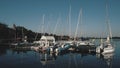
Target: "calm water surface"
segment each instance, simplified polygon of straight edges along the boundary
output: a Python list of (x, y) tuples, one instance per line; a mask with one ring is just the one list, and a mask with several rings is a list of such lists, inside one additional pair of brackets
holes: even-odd
[(102, 55), (98, 54), (82, 53), (75, 53), (71, 52), (62, 54), (44, 54), (37, 52), (29, 50), (16, 50), (9, 48), (4, 47), (0, 47), (0, 67), (3, 68), (120, 68), (120, 40), (113, 40), (116, 49), (114, 53)]

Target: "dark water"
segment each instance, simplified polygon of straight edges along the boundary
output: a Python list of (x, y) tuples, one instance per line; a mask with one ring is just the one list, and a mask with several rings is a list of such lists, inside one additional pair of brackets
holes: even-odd
[(0, 47), (0, 68), (120, 68), (120, 40), (114, 40), (114, 43), (116, 47), (115, 47), (116, 49), (114, 53), (102, 55), (98, 54), (84, 53), (73, 53), (73, 52), (57, 54), (44, 54), (37, 52), (29, 50), (16, 50), (9, 48), (4, 47)]

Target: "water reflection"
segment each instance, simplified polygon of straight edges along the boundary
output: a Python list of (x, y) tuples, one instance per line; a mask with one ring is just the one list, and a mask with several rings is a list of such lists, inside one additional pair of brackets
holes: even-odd
[(22, 53), (27, 53), (27, 52), (32, 50), (28, 49), (24, 49), (14, 48), (9, 48), (12, 50), (13, 54), (15, 53), (19, 54)]
[(112, 62), (114, 54), (115, 53), (109, 53), (105, 54), (96, 54), (97, 58), (98, 58), (107, 64), (108, 68), (112, 68)]
[(41, 53), (43, 54), (40, 54), (40, 61), (42, 64), (43, 65), (54, 63), (57, 57), (55, 54), (56, 53), (49, 54), (45, 53)]
[(7, 49), (10, 49), (8, 47), (4, 47), (0, 46), (0, 56), (5, 55), (7, 53)]
[(93, 53), (89, 53), (75, 52), (67, 52), (63, 53), (64, 52), (60, 53), (39, 53), (40, 57), (40, 64), (41, 62), (42, 66), (45, 66), (43, 67), (50, 65), (51, 67), (53, 63), (55, 67), (56, 66), (60, 66), (58, 67), (62, 68), (60, 67), (65, 68), (67, 67), (68, 68), (77, 68), (82, 67), (83, 62), (82, 58), (83, 60), (83, 57), (92, 55), (93, 56), (95, 56), (95, 52), (94, 55)]
[[(0, 62), (3, 66), (7, 64), (9, 64), (12, 68), (16, 68), (20, 66), (21, 66), (21, 68), (26, 66), (26, 67), (30, 68), (34, 68), (34, 66), (38, 66), (35, 68), (42, 68), (40, 67), (47, 68), (80, 68), (78, 67), (83, 68), (89, 68), (90, 65), (92, 68), (107, 68), (105, 67), (104, 66), (104, 62), (105, 64), (108, 68), (112, 68), (112, 62), (114, 54), (115, 53), (103, 54), (99, 54), (91, 53), (84, 51), (80, 52), (82, 51), (75, 52), (77, 51), (67, 51), (59, 53), (43, 53), (34, 51), (27, 49), (25, 49), (11, 48), (7, 49), (1, 48), (0, 55), (5, 55), (7, 55), (2, 57), (0, 56), (0, 58), (2, 61)], [(103, 62), (102, 67), (99, 67), (102, 65), (100, 64), (102, 61), (102, 64)], [(97, 63), (98, 60), (101, 60), (100, 61), (100, 63)], [(12, 62), (17, 62), (15, 63), (10, 63)], [(1, 62), (4, 61), (5, 61), (5, 63)], [(96, 56), (98, 59), (97, 61)], [(8, 61), (9, 59), (9, 63)], [(31, 65), (28, 65), (29, 64)]]

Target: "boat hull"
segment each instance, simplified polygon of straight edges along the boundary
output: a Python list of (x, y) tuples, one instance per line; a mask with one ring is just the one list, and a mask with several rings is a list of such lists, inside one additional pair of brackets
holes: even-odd
[(114, 52), (114, 48), (110, 48), (112, 49), (104, 49), (104, 52), (103, 50), (102, 54), (113, 53)]

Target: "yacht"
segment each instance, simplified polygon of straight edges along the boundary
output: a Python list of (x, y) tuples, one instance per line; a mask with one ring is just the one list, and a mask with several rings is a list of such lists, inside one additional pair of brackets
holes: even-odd
[(100, 53), (104, 54), (109, 53), (113, 53), (115, 49), (111, 43), (110, 42), (109, 37), (108, 35), (107, 40), (108, 41), (102, 42), (102, 38), (101, 41), (100, 47), (99, 45), (96, 49), (96, 53)]

